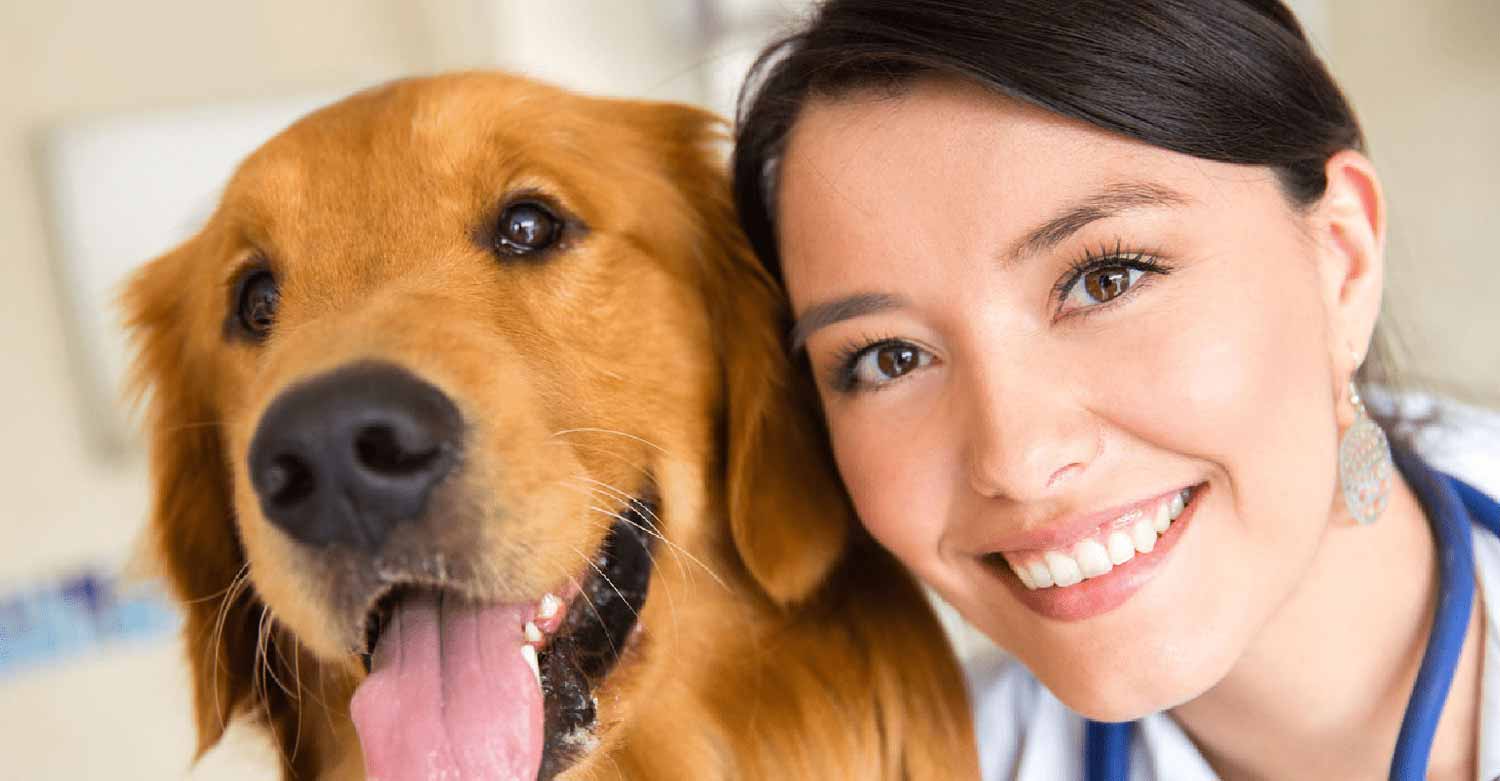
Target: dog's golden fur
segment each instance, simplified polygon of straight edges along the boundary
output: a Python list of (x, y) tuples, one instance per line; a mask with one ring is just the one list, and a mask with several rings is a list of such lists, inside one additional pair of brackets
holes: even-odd
[[(532, 600), (580, 571), (609, 526), (601, 513), (650, 483), (659, 498), (659, 543), (640, 635), (598, 694), (598, 745), (566, 778), (959, 779), (977, 775), (962, 680), (940, 627), (909, 576), (859, 532), (828, 459), (809, 391), (783, 352), (784, 303), (739, 236), (717, 153), (722, 127), (712, 116), (682, 106), (585, 98), (506, 75), (477, 73), (398, 82), (353, 96), (300, 121), (247, 159), (201, 233), (139, 271), (124, 298), (138, 348), (137, 387), (148, 400), (154, 500), (151, 542), (184, 614), (200, 752), (214, 745), (231, 718), (254, 717), (269, 727), (290, 778), (359, 778), (363, 767), (347, 704), (364, 671), (350, 647), (358, 623), (341, 608), (324, 559), (267, 523), (249, 483), (245, 454), (260, 414), (289, 385), (349, 363), (374, 359), (400, 365), (454, 398), (470, 428), (462, 470), (450, 477), (432, 538), (413, 543), (412, 556), (471, 555), (469, 572), (434, 574), (435, 584), (480, 600)], [(475, 236), (508, 197), (521, 191), (542, 196), (585, 226), (546, 259), (500, 259)], [(282, 286), (278, 320), (263, 344), (226, 336), (235, 271), (252, 259), (269, 264)]]

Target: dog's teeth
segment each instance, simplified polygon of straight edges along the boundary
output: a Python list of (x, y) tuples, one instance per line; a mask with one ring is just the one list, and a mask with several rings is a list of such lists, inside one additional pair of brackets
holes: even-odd
[(520, 652), (529, 668), (533, 673), (539, 687), (541, 686), (541, 680), (537, 653), (535, 647), (531, 645), (521, 645)]
[(524, 627), (524, 635), (527, 642), (531, 644), (540, 643), (543, 639), (543, 634), (534, 622), (528, 620)]
[(561, 605), (561, 599), (550, 593), (546, 593), (542, 599), (538, 608), (538, 616), (544, 620), (549, 619), (556, 615)]

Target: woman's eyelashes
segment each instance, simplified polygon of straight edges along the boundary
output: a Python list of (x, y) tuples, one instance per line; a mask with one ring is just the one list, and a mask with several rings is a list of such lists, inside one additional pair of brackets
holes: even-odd
[(1151, 253), (1127, 250), (1118, 242), (1113, 249), (1105, 248), (1089, 252), (1073, 263), (1057, 284), (1053, 297), (1057, 304), (1057, 316), (1061, 317), (1080, 311), (1093, 310), (1116, 301), (1130, 293), (1149, 275), (1166, 275), (1172, 270)]
[[(1154, 253), (1126, 249), (1121, 241), (1111, 247), (1105, 246), (1087, 252), (1069, 265), (1051, 292), (1051, 300), (1057, 302), (1056, 319), (1100, 311), (1132, 294), (1153, 276), (1169, 274), (1173, 270)], [(846, 394), (881, 389), (931, 364), (935, 359), (933, 353), (910, 341), (894, 337), (864, 338), (851, 343), (834, 356), (827, 384), (835, 391)]]
[(847, 393), (878, 389), (898, 380), (915, 371), (931, 364), (933, 357), (930, 352), (910, 342), (894, 338), (866, 341), (847, 347), (838, 354), (833, 364), (833, 372), (829, 383), (836, 391)]

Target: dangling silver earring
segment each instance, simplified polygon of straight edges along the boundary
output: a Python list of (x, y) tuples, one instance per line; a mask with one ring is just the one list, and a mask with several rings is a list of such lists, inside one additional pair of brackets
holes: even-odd
[(1356, 412), (1356, 419), (1341, 438), (1339, 449), (1339, 475), (1344, 499), (1351, 516), (1361, 525), (1371, 524), (1381, 515), (1388, 505), (1393, 464), (1390, 447), (1384, 431), (1370, 417), (1352, 380), (1349, 386), (1350, 400)]

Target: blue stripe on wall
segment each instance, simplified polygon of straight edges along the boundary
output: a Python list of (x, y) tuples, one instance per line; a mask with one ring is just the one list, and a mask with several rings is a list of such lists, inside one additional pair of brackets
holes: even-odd
[(175, 633), (181, 622), (179, 614), (155, 585), (125, 584), (114, 574), (101, 570), (89, 570), (0, 596), (0, 680), (27, 669), (103, 650), (115, 643), (134, 639), (159, 638)]

